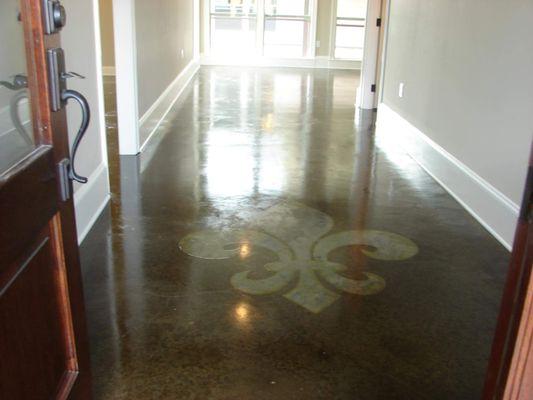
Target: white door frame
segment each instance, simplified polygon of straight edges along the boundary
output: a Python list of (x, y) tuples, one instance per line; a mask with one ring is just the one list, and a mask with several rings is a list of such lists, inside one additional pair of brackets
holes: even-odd
[(116, 89), (117, 112), (119, 144), (119, 155), (135, 155), (140, 152), (138, 103), (137, 74), (137, 60), (135, 14), (135, 5), (134, 0), (113, 0), (114, 39), (115, 45)]
[(381, 13), (382, 23), (380, 35), (382, 35), (381, 42), (381, 54), (377, 54), (380, 58), (380, 66), (377, 86), (378, 88), (377, 97), (375, 100), (375, 107), (378, 107), (381, 102), (383, 102), (384, 90), (385, 74), (385, 70), (387, 55), (387, 49), (389, 34), (389, 25), (391, 4), (391, 0), (382, 0), (382, 6)]
[(356, 104), (358, 108), (365, 109), (375, 109), (377, 97), (376, 94), (377, 74), (380, 27), (377, 26), (377, 19), (381, 17), (381, 0), (368, 0), (365, 33), (363, 59), (362, 63), (360, 85), (358, 89)]

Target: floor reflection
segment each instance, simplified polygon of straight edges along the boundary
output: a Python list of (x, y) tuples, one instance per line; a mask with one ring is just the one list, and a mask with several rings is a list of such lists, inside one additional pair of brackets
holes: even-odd
[(355, 90), (360, 76), (353, 71), (203, 67), (161, 125), (141, 157), (117, 157), (112, 204), (83, 243), (82, 256), (96, 399), (473, 399), (480, 394), (509, 254), (421, 169), (397, 147), (374, 135), (374, 113), (355, 113)]

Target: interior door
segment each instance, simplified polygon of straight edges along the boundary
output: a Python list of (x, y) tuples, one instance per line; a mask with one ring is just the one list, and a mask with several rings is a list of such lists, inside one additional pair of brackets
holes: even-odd
[(85, 115), (76, 143), (80, 141), (89, 119), (87, 104), (81, 95), (66, 91), (65, 80), (71, 75), (64, 73), (60, 47), (60, 28), (65, 22), (64, 10), (56, 0), (1, 0), (0, 5), (0, 285), (0, 399), (91, 399), (89, 361), (79, 260), (72, 194), (72, 179), (85, 181), (75, 173), (70, 159), (65, 110), (67, 99), (73, 98), (84, 107)]

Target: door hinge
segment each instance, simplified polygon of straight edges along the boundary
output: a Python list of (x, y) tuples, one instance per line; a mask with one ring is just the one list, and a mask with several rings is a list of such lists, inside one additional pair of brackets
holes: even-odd
[(371, 87), (371, 92), (374, 93), (376, 92), (376, 84), (372, 84)]
[(61, 201), (66, 201), (70, 199), (71, 195), (69, 173), (70, 161), (66, 158), (59, 162), (57, 166), (58, 188)]
[(379, 27), (381, 27), (382, 23), (382, 19), (381, 18), (377, 18), (376, 22), (376, 26)]

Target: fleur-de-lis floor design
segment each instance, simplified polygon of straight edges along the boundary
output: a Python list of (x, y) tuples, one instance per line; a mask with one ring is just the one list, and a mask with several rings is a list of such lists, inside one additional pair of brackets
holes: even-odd
[(371, 272), (364, 272), (365, 280), (349, 279), (341, 274), (348, 269), (345, 265), (329, 261), (328, 254), (342, 246), (360, 245), (363, 254), (371, 258), (386, 261), (398, 261), (413, 257), (418, 251), (417, 245), (409, 239), (397, 234), (373, 230), (346, 231), (327, 235), (333, 227), (333, 220), (326, 214), (297, 202), (283, 202), (261, 213), (254, 221), (254, 227), (248, 230), (218, 231), (203, 231), (190, 234), (180, 241), (180, 249), (191, 256), (206, 259), (229, 259), (253, 250), (254, 246), (270, 250), (276, 254), (279, 260), (263, 266), (273, 274), (263, 279), (253, 279), (249, 277), (250, 271), (237, 272), (231, 279), (231, 284), (238, 290), (253, 295), (262, 295), (271, 294), (281, 291), (297, 278), (297, 284), (284, 297), (314, 313), (319, 313), (333, 303), (341, 296), (323, 285), (319, 278), (340, 291), (358, 295), (373, 295), (384, 289), (385, 283), (383, 278)]

